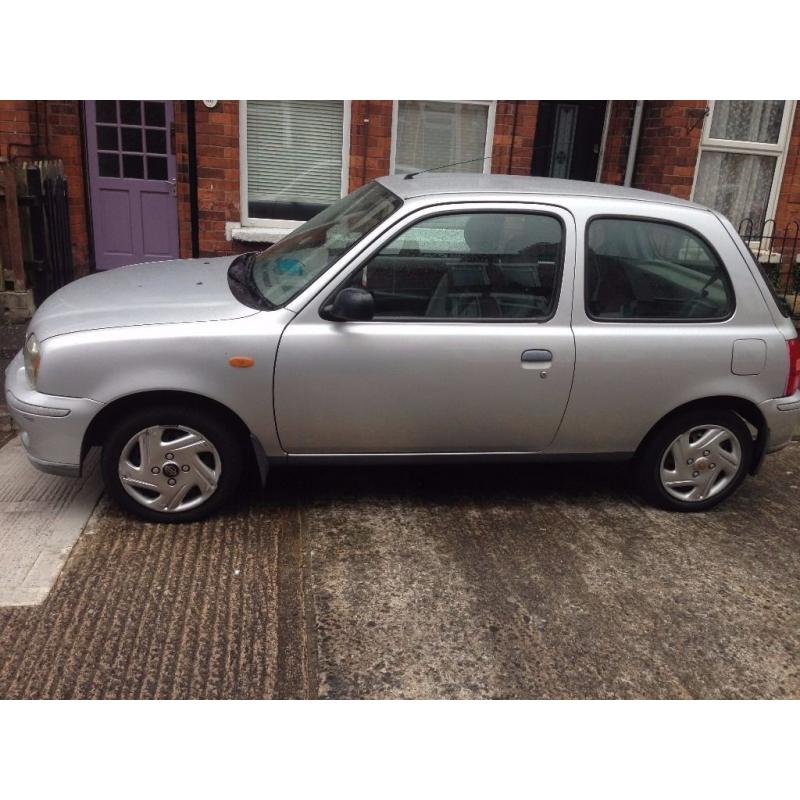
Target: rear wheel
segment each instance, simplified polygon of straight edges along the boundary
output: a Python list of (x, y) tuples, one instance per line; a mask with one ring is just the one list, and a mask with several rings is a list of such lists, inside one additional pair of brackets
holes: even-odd
[(103, 449), (102, 470), (107, 490), (117, 503), (126, 510), (146, 520), (168, 522), (194, 521), (212, 514), (233, 495), (241, 477), (243, 457), (243, 449), (238, 437), (215, 415), (203, 409), (165, 405), (138, 412), (122, 420), (112, 429)]
[(753, 441), (750, 431), (742, 419), (732, 411), (721, 409), (688, 411), (666, 421), (657, 431), (642, 451), (638, 465), (640, 482), (643, 491), (651, 501), (663, 508), (680, 511), (703, 511), (711, 508), (730, 496), (745, 478), (752, 459)]

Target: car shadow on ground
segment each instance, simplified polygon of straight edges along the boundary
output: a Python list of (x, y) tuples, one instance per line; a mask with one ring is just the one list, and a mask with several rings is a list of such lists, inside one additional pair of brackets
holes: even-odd
[[(613, 462), (495, 463), (435, 465), (306, 466), (281, 466), (271, 470), (262, 498), (267, 504), (301, 500), (308, 503), (327, 502), (334, 498), (357, 499), (360, 495), (378, 501), (416, 500), (427, 499), (445, 505), (459, 505), (468, 497), (475, 502), (529, 502), (557, 497), (562, 500), (579, 503), (603, 496), (612, 496), (620, 500), (641, 502), (635, 486), (635, 469), (632, 462)], [(258, 496), (259, 488), (252, 486), (253, 496)]]

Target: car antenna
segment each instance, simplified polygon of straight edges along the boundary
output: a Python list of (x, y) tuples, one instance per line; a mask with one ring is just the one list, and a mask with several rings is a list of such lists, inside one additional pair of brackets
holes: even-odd
[(451, 163), (409, 173), (404, 176), (404, 180), (410, 180), (420, 174), (443, 169), (464, 164), (488, 160), (492, 156), (488, 156), (481, 158), (477, 158)]

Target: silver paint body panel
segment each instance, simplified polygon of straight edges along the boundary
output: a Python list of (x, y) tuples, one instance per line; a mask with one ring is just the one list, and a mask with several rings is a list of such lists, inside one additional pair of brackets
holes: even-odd
[[(575, 351), (570, 316), (575, 257), (575, 227), (571, 216), (562, 209), (536, 204), (494, 203), (437, 204), (415, 211), (375, 240), (373, 244), (339, 273), (338, 280), (344, 280), (401, 230), (430, 215), (477, 210), (545, 212), (559, 216), (565, 227), (565, 267), (556, 315), (547, 322), (514, 321), (377, 321), (342, 323), (323, 320), (319, 312), (330, 292), (320, 292), (289, 324), (281, 342), (275, 373), (275, 406), (279, 437), (284, 448), (290, 454), (359, 453), (539, 452), (552, 442), (566, 407), (573, 376)], [(541, 349), (552, 351), (553, 361), (533, 369), (521, 360), (524, 350)]]
[[(86, 428), (101, 408), (122, 398), (155, 390), (178, 390), (208, 397), (230, 408), (243, 420), (266, 457), (333, 461), (398, 459), (447, 460), (585, 455), (610, 456), (634, 452), (647, 433), (665, 414), (690, 401), (722, 396), (744, 399), (758, 406), (767, 418), (770, 451), (787, 444), (800, 417), (800, 395), (782, 398), (788, 365), (786, 340), (794, 336), (793, 324), (778, 313), (755, 267), (727, 221), (708, 209), (662, 195), (594, 184), (503, 176), (443, 175), (382, 179), (383, 184), (404, 198), (404, 205), (282, 309), (258, 312), (237, 302), (228, 289), (225, 271), (232, 258), (141, 265), (80, 280), (56, 293), (37, 312), (29, 328), (40, 340), (42, 363), (35, 391), (28, 383), (20, 354), (6, 372), (8, 400), (33, 460), (77, 472)], [(452, 208), (513, 208), (556, 213), (565, 225), (566, 256), (555, 316), (546, 322), (490, 321), (328, 322), (318, 309), (342, 280), (411, 220)], [(678, 222), (699, 232), (711, 243), (726, 265), (736, 296), (736, 312), (723, 323), (596, 322), (585, 311), (583, 269), (586, 221), (596, 214), (634, 216)], [(736, 340), (762, 340), (765, 358), (758, 374), (736, 375), (731, 366)], [(524, 362), (522, 352), (551, 350), (553, 362)], [(240, 355), (254, 357), (251, 369), (233, 369), (227, 359)], [(35, 407), (70, 410), (64, 416), (31, 413)]]

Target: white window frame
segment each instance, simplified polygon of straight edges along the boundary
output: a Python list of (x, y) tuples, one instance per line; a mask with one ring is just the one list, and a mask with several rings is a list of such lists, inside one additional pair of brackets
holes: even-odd
[[(491, 172), (495, 120), (497, 101), (473, 100), (440, 100), (430, 100), (426, 102), (444, 102), (468, 105), (476, 105), (488, 107), (486, 136), (485, 141), (483, 168), (483, 173), (486, 174)], [(395, 174), (399, 104), (399, 100), (393, 100), (390, 160), (389, 170), (391, 175)]]
[[(778, 140), (776, 144), (712, 138), (710, 133), (715, 101), (708, 101), (709, 111), (705, 118), (695, 168), (690, 199), (694, 200), (700, 161), (703, 152), (723, 152), (747, 155), (776, 155), (776, 163), (764, 220), (774, 220), (785, 168), (787, 147), (795, 114), (796, 100), (786, 100)], [(737, 225), (742, 221), (732, 220), (733, 224)]]
[[(248, 230), (241, 230), (234, 227), (231, 232), (232, 238), (248, 241), (275, 241), (276, 237), (283, 236), (303, 224), (303, 220), (274, 219), (249, 217), (247, 151), (247, 100), (239, 100), (240, 188), (241, 227)], [(345, 196), (349, 191), (350, 130), (351, 126), (351, 109), (352, 101), (344, 100), (343, 117), (341, 196)]]

